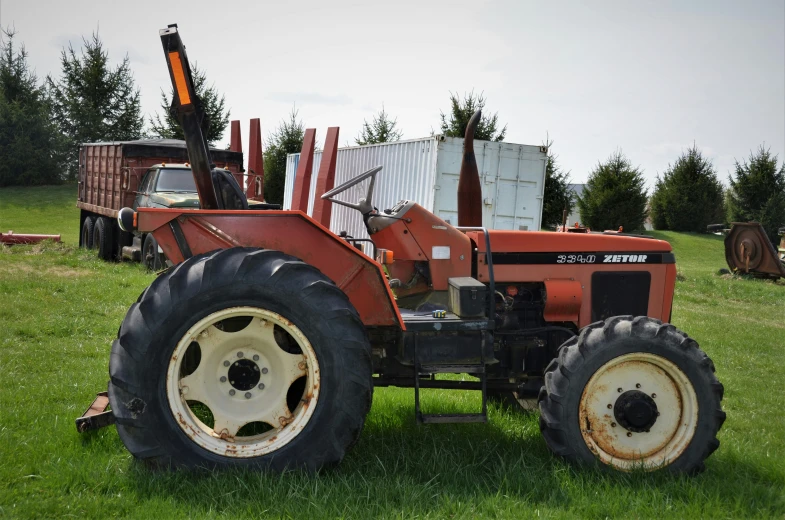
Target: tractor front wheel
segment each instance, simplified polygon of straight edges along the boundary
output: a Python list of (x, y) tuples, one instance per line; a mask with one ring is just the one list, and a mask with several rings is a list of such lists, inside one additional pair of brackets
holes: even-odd
[(545, 384), (540, 393), (540, 428), (548, 446), (555, 453), (572, 462), (602, 464), (622, 471), (666, 469), (675, 473), (698, 473), (704, 469), (704, 460), (720, 446), (716, 435), (726, 417), (720, 405), (724, 389), (715, 376), (713, 363), (693, 340), (673, 326), (648, 317), (621, 316), (589, 325), (559, 349), (559, 354), (546, 369)]
[(110, 365), (109, 397), (122, 441), (133, 455), (156, 465), (185, 467), (252, 466), (282, 471), (288, 468), (316, 469), (339, 462), (358, 437), (371, 404), (372, 390), (370, 347), (363, 324), (345, 294), (315, 268), (281, 252), (248, 248), (231, 248), (191, 258), (157, 278), (130, 309), (113, 344)]

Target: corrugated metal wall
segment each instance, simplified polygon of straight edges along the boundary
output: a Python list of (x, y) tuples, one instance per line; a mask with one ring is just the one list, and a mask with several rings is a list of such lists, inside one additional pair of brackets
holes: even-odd
[[(373, 199), (374, 205), (381, 210), (389, 208), (402, 199), (414, 200), (443, 219), (457, 225), (457, 185), (462, 155), (463, 139), (437, 136), (414, 140), (339, 149), (337, 159), (335, 185), (339, 185), (380, 164), (385, 168), (378, 174)], [(546, 158), (546, 153), (538, 147), (509, 143), (475, 141), (475, 150), (483, 194), (483, 223), (491, 229), (539, 229), (542, 211)], [(356, 238), (368, 238), (360, 215), (357, 211), (333, 204), (330, 229), (337, 233), (344, 231)], [(287, 157), (287, 172), (284, 195), (284, 209), (290, 209), (299, 154), (292, 154)], [(314, 195), (322, 152), (316, 152), (314, 158), (309, 197), (308, 215), (312, 214)], [(368, 182), (364, 182), (339, 195), (338, 199), (354, 202), (365, 196)]]
[[(373, 200), (374, 205), (380, 209), (390, 208), (401, 199), (415, 200), (429, 210), (433, 210), (437, 149), (437, 138), (425, 138), (421, 139), (358, 147), (340, 148), (336, 163), (335, 185), (338, 186), (365, 171), (379, 165), (385, 166), (377, 176)], [(360, 213), (354, 210), (333, 204), (330, 229), (336, 232), (344, 231), (357, 238), (368, 238)], [(299, 160), (299, 154), (290, 154), (287, 159), (287, 173), (284, 196), (284, 209), (291, 209), (291, 205), (295, 174)], [(356, 202), (365, 196), (368, 182), (364, 182), (337, 196), (341, 200)], [(312, 214), (316, 180), (321, 159), (321, 152), (315, 152), (309, 199), (308, 214)]]

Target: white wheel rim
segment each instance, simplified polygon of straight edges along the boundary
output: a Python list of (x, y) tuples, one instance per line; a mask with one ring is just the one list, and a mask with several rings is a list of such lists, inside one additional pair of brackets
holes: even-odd
[[(171, 356), (167, 372), (166, 387), (169, 406), (175, 420), (185, 434), (202, 448), (219, 455), (238, 458), (257, 457), (277, 450), (292, 441), (305, 427), (312, 415), (319, 397), (320, 373), (316, 355), (308, 339), (294, 324), (277, 313), (254, 307), (233, 307), (216, 312), (202, 319), (189, 329), (178, 343)], [(291, 411), (287, 404), (287, 393), (294, 382), (305, 376), (305, 389), (295, 409)], [(275, 325), (281, 328), (303, 353), (291, 354), (277, 344), (274, 334)], [(192, 342), (198, 342), (201, 358), (194, 372), (186, 374), (183, 365)], [(228, 318), (250, 318), (248, 325), (235, 332), (222, 331), (222, 322)], [(266, 423), (271, 429), (260, 433), (241, 429), (250, 423)], [(202, 421), (205, 417), (197, 403), (201, 403), (210, 409), (215, 423), (210, 425)]]
[[(604, 463), (625, 471), (639, 468), (650, 471), (668, 465), (678, 458), (688, 446), (696, 431), (698, 419), (698, 405), (695, 390), (686, 375), (674, 364), (661, 356), (640, 352), (620, 356), (606, 363), (595, 372), (584, 389), (579, 406), (579, 417), (581, 433), (588, 447)], [(622, 425), (616, 416), (615, 406), (620, 396), (629, 391), (639, 391), (649, 396), (657, 407), (656, 421), (645, 431), (632, 431)]]

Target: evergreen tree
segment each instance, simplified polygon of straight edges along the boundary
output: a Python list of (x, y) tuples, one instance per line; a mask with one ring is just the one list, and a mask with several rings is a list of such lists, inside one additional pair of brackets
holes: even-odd
[[(485, 107), (486, 101), (482, 94), (476, 95), (472, 91), (460, 99), (456, 94), (450, 93), (450, 101), (451, 105), (449, 117), (442, 112), (440, 113), (441, 121), (441, 133), (446, 136), (457, 137), (464, 137), (467, 124), (472, 115), (478, 110)], [(492, 115), (483, 115), (475, 133), (475, 139), (489, 141), (503, 141), (506, 134), (506, 125), (498, 131), (498, 113)]]
[[(207, 141), (212, 145), (221, 139), (229, 122), (230, 110), (225, 107), (225, 96), (218, 93), (214, 85), (208, 87), (206, 73), (199, 69), (195, 62), (192, 69), (193, 86), (196, 93), (201, 100), (205, 114), (209, 123), (209, 127), (206, 137)], [(150, 118), (151, 132), (154, 136), (172, 139), (184, 139), (182, 128), (177, 120), (170, 112), (171, 101), (174, 94), (173, 88), (168, 95), (162, 89), (161, 94), (161, 109), (163, 113), (163, 118), (158, 114)]]
[(71, 45), (61, 52), (62, 77), (56, 81), (51, 76), (47, 77), (47, 84), (52, 102), (54, 119), (68, 140), (69, 156), (68, 170), (71, 177), (75, 177), (78, 170), (78, 148), (81, 143), (101, 141), (118, 141), (139, 139), (143, 133), (144, 118), (141, 113), (140, 94), (135, 84), (127, 55), (120, 64), (113, 68), (109, 66), (108, 54), (97, 34), (93, 34), (91, 39), (83, 39), (83, 48), (80, 57)]
[(287, 155), (300, 152), (303, 144), (305, 128), (301, 120), (297, 120), (298, 111), (293, 108), (288, 119), (283, 121), (269, 136), (264, 153), (264, 162), (265, 176), (264, 185), (266, 202), (277, 204), (282, 204), (285, 184)]
[(370, 124), (365, 120), (360, 134), (355, 140), (356, 145), (364, 145), (391, 142), (400, 140), (402, 136), (402, 132), (396, 128), (397, 124), (397, 119), (391, 120), (383, 107), (380, 112), (374, 116)]
[(7, 37), (0, 50), (0, 186), (17, 185), (37, 185), (57, 183), (62, 180), (62, 140), (57, 128), (51, 121), (45, 90), (38, 83), (37, 77), (29, 68), (27, 61), (27, 53), (23, 45), (17, 51), (14, 46), (14, 31), (3, 31)]
[(742, 162), (736, 161), (735, 166), (735, 176), (730, 176), (730, 188), (728, 198), (728, 221), (733, 222), (741, 222), (754, 221), (761, 223), (773, 244), (778, 242), (777, 233), (779, 227), (785, 225), (785, 162), (777, 168), (777, 156), (772, 156), (767, 148), (761, 146), (756, 153), (751, 153), (749, 159)]
[(615, 230), (621, 225), (625, 231), (634, 231), (643, 229), (643, 224), (646, 217), (647, 196), (642, 173), (638, 168), (634, 168), (621, 151), (617, 151), (604, 163), (600, 163), (592, 172), (583, 191), (578, 200), (582, 223), (594, 230)]
[(557, 163), (557, 157), (551, 152), (552, 140), (547, 143), (548, 149), (542, 219), (541, 226), (544, 228), (556, 228), (562, 224), (563, 216), (563, 211), (567, 209), (567, 214), (571, 213), (575, 203), (574, 199), (575, 194), (569, 186), (570, 182), (569, 173), (561, 170)]
[(709, 224), (722, 222), (724, 218), (723, 188), (717, 177), (716, 171), (710, 161), (694, 146), (684, 153), (665, 171), (662, 179), (658, 178), (652, 198), (651, 209), (653, 224), (656, 229), (667, 229), (678, 231), (704, 232)]
[(662, 180), (658, 177), (656, 181), (654, 192), (649, 200), (649, 211), (652, 221), (653, 228), (657, 230), (669, 230), (665, 208), (665, 188)]

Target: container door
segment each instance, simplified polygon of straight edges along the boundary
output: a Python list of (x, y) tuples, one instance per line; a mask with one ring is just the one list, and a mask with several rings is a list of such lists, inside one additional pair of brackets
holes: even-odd
[[(540, 226), (546, 155), (539, 147), (497, 142), (475, 141), (475, 153), (482, 191), (483, 225), (490, 229), (515, 230), (538, 230)], [(444, 138), (443, 142), (439, 143), (436, 190), (434, 213), (451, 224), (457, 225), (457, 192), (463, 145), (463, 140), (459, 138)]]

